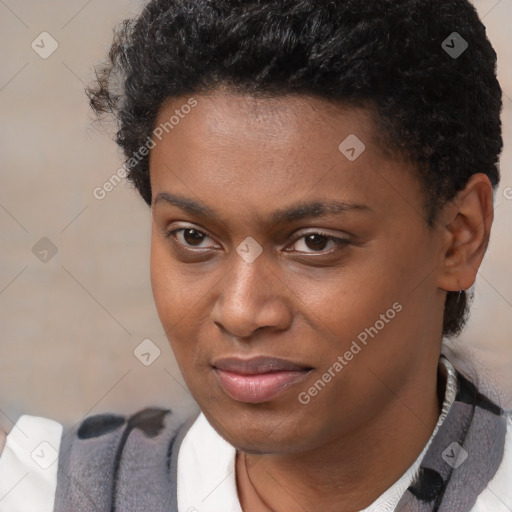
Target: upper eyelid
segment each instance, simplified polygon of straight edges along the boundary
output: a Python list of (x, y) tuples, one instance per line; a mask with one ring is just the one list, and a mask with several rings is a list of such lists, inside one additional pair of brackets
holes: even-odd
[(214, 238), (209, 234), (210, 233), (202, 228), (200, 228), (192, 226), (181, 226), (183, 227), (178, 227), (171, 229), (165, 229), (164, 228), (163, 233), (170, 236), (171, 233), (175, 233), (180, 231), (193, 230), (201, 233), (212, 239)]

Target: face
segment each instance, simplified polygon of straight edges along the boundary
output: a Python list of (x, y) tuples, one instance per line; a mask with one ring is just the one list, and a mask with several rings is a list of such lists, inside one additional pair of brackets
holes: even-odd
[(151, 276), (156, 308), (184, 378), (197, 403), (215, 429), (234, 446), (250, 453), (277, 453), (307, 451), (367, 424), (396, 400), (394, 392), (418, 387), (437, 361), (445, 297), (435, 284), (440, 242), (435, 230), (427, 226), (423, 209), (425, 198), (412, 166), (379, 150), (371, 112), (308, 97), (257, 98), (221, 91), (173, 99), (162, 106), (156, 126), (167, 123), (167, 129), (159, 131), (149, 158), (153, 202)]

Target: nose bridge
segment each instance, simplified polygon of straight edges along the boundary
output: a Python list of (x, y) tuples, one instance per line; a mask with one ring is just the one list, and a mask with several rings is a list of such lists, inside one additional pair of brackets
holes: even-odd
[(272, 294), (272, 287), (265, 286), (269, 280), (269, 276), (268, 263), (264, 254), (261, 255), (252, 262), (248, 262), (236, 253), (233, 258), (231, 271), (227, 277), (222, 292), (223, 302), (231, 307), (235, 307), (239, 306), (241, 309), (256, 308)]
[(279, 284), (279, 280), (271, 270), (268, 260), (264, 254), (259, 255), (254, 261), (248, 262), (238, 254), (234, 254), (231, 270), (221, 282), (221, 287), (213, 312), (213, 319), (227, 331), (239, 337), (247, 337), (256, 329), (267, 326), (284, 328), (290, 319), (290, 313), (283, 292), (283, 286)]

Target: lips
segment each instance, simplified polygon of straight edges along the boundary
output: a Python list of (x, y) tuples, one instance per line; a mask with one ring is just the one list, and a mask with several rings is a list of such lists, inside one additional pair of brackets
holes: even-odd
[(269, 401), (276, 397), (290, 387), (304, 380), (313, 368), (284, 359), (265, 356), (260, 356), (245, 360), (233, 357), (216, 360), (212, 365), (220, 385), (226, 394), (234, 400), (249, 403), (260, 403)]

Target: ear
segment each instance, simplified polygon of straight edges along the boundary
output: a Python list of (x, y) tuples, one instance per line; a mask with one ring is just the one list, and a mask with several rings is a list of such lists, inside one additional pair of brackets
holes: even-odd
[(463, 190), (459, 191), (455, 197), (445, 205), (440, 216), (439, 227), (443, 240), (438, 287), (446, 291), (453, 291), (466, 290), (474, 284), (476, 276), (489, 242), (490, 232), (494, 216), (493, 201), (493, 191), (491, 183), (486, 175), (478, 173), (472, 176)]

